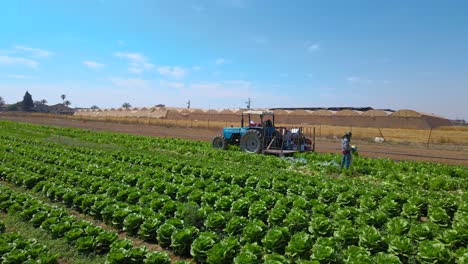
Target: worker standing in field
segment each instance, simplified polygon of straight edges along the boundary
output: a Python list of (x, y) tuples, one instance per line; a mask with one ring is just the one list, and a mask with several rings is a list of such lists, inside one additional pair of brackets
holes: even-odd
[(345, 167), (347, 170), (350, 166), (352, 157), (351, 154), (352, 149), (351, 148), (350, 143), (352, 135), (352, 132), (346, 132), (342, 138), (342, 153), (343, 155), (341, 164), (341, 168)]

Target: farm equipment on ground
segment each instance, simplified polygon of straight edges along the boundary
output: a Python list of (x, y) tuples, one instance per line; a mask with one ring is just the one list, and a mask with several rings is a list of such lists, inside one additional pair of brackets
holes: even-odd
[[(296, 127), (292, 128), (280, 127), (275, 127), (275, 116), (273, 112), (269, 111), (258, 111), (250, 110), (242, 113), (241, 122), (241, 127), (227, 127), (222, 129), (222, 134), (215, 137), (212, 142), (213, 147), (219, 149), (227, 149), (228, 145), (239, 145), (241, 150), (250, 153), (258, 153), (279, 155), (281, 156), (290, 155), (296, 152), (314, 151), (316, 143), (304, 135), (302, 127)], [(252, 116), (259, 116), (260, 120), (258, 124), (252, 121)], [(247, 126), (245, 123), (247, 117)]]

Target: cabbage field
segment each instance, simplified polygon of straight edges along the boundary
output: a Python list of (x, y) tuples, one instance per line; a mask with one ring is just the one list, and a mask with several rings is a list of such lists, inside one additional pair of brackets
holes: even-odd
[[(0, 121), (0, 219), (13, 215), (33, 228), (44, 230), (54, 239), (68, 243), (81, 255), (104, 256), (106, 263), (208, 263), (212, 264), (289, 263), (468, 263), (468, 168), (461, 166), (362, 158), (356, 158), (350, 171), (343, 173), (335, 165), (339, 155), (310, 153), (285, 159), (269, 156), (246, 154), (234, 149), (223, 151), (212, 149), (210, 143), (168, 138), (158, 138)], [(30, 234), (14, 233), (0, 220), (0, 263), (37, 263), (58, 263), (62, 257), (59, 253), (52, 253)]]

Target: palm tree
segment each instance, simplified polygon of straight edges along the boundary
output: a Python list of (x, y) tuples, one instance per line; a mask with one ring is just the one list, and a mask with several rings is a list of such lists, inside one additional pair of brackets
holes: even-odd
[(91, 109), (96, 110), (100, 108), (96, 105), (94, 105), (90, 107)]
[(63, 102), (64, 104), (65, 102), (65, 100), (66, 96), (67, 95), (63, 94), (60, 96)]
[(68, 107), (70, 104), (71, 106), (71, 102), (68, 100), (66, 100), (66, 102), (65, 100), (63, 104)]
[(131, 107), (131, 104), (127, 102), (126, 102), (124, 103), (123, 103), (122, 107), (127, 109)]
[(46, 99), (42, 99), (41, 101), (40, 99), (40, 103), (45, 105), (46, 103), (47, 105), (47, 100)]

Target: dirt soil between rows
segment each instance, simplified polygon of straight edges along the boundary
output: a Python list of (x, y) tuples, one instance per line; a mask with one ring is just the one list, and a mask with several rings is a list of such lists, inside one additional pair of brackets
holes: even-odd
[[(0, 115), (0, 119), (37, 124), (69, 127), (99, 131), (108, 131), (149, 136), (180, 138), (194, 140), (211, 141), (213, 137), (221, 132), (218, 130), (211, 130), (195, 128), (171, 127), (137, 124), (129, 124), (101, 121), (86, 121), (71, 119), (46, 117), (24, 116), (14, 116)], [(352, 143), (358, 146), (360, 156), (371, 157), (388, 158), (399, 161), (404, 160), (424, 161), (468, 166), (468, 150), (464, 147), (433, 145), (429, 146), (414, 144), (402, 144), (386, 143), (380, 144), (364, 141), (354, 140)], [(340, 153), (340, 140), (334, 139), (316, 138), (316, 151), (326, 153)]]

